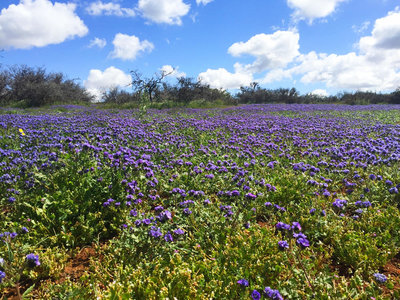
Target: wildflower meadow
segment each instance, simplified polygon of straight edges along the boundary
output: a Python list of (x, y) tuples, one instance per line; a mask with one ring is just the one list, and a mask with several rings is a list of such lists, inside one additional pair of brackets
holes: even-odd
[(277, 104), (273, 105), (247, 105), (214, 109), (173, 109), (140, 111), (136, 110), (100, 109), (95, 106), (64, 105), (47, 108), (22, 110), (1, 109), (0, 117), (0, 299), (184, 299), (400, 299), (400, 107), (393, 105), (372, 105), (368, 106)]

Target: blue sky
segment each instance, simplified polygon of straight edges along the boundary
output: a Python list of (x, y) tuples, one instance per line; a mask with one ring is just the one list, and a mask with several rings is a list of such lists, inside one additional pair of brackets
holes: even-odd
[(137, 70), (148, 77), (156, 72), (175, 69), (169, 80), (174, 81), (173, 76), (186, 76), (200, 79), (213, 87), (233, 90), (257, 80), (265, 88), (296, 87), (301, 93), (334, 94), (341, 91), (366, 90), (388, 92), (400, 87), (400, 4), (398, 0), (229, 0), (111, 0), (97, 1), (57, 0), (2, 0), (0, 5), (0, 49), (4, 49), (0, 62), (4, 66), (16, 64), (44, 67), (49, 71), (63, 72), (70, 78), (78, 78), (87, 89), (98, 96), (105, 90), (114, 86), (126, 86), (130, 81), (129, 70)]

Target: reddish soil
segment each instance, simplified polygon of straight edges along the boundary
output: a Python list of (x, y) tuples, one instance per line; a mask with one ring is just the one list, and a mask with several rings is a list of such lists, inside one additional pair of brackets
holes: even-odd
[[(15, 287), (13, 288), (9, 288), (4, 290), (3, 295), (0, 295), (0, 299), (15, 300), (21, 299), (18, 296), (17, 288)], [(22, 278), (20, 281), (22, 282), (19, 285), (20, 295), (22, 295), (28, 288), (34, 284), (30, 279), (26, 278)]]
[(386, 277), (390, 277), (390, 280), (393, 284), (393, 289), (389, 289), (385, 286), (382, 286), (383, 294), (384, 296), (388, 296), (392, 295), (393, 291), (400, 291), (400, 253), (399, 253), (393, 258), (382, 268), (381, 273), (383, 273)]
[[(63, 283), (68, 277), (72, 281), (76, 281), (86, 272), (90, 272), (90, 258), (96, 258), (101, 260), (102, 258), (91, 245), (87, 247), (83, 248), (74, 256), (69, 258), (66, 266), (60, 278), (56, 280), (49, 278), (43, 280), (35, 283), (35, 287), (39, 287), (42, 282), (48, 282)], [(3, 294), (0, 297), (0, 299), (16, 300), (21, 299), (18, 297), (17, 288), (11, 288), (5, 290)], [(35, 282), (33, 282), (27, 278), (21, 280), (20, 287), (20, 294), (22, 295), (24, 291), (30, 287)], [(32, 292), (33, 296), (35, 293), (35, 289)]]
[(61, 279), (60, 280), (61, 282), (65, 280), (65, 278), (70, 277), (72, 281), (74, 281), (78, 279), (87, 271), (89, 271), (90, 262), (90, 258), (93, 257), (98, 257), (98, 256), (94, 248), (90, 247), (85, 247), (80, 250), (74, 257), (70, 258), (64, 270), (64, 272)]

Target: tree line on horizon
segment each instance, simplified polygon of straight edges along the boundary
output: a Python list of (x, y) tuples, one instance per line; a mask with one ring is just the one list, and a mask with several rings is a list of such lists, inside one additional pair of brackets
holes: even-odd
[[(139, 107), (145, 103), (152, 107), (189, 106), (194, 103), (200, 107), (205, 104), (218, 106), (244, 104), (288, 103), (286, 104), (299, 103), (309, 104), (314, 103), (340, 103), (353, 105), (364, 104), (400, 104), (400, 87), (391, 93), (378, 93), (370, 91), (345, 92), (332, 96), (321, 96), (313, 94), (301, 95), (296, 88), (284, 88), (272, 89), (262, 88), (257, 82), (253, 82), (249, 86), (243, 87), (234, 95), (225, 90), (213, 88), (197, 79), (186, 77), (178, 77), (174, 85), (164, 79), (171, 74), (163, 71), (156, 73), (150, 77), (145, 77), (136, 70), (131, 72), (132, 79), (130, 91), (116, 87), (105, 91), (102, 96), (103, 103), (118, 106), (130, 105)], [(0, 70), (0, 106), (38, 107), (46, 105), (77, 103), (90, 103), (96, 101), (93, 96), (75, 80), (67, 79), (63, 73), (47, 73), (45, 69), (40, 67), (34, 68), (23, 65)]]

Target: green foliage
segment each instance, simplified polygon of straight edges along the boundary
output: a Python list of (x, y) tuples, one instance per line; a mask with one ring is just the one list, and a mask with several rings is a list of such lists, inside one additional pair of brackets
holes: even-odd
[(87, 91), (73, 80), (66, 79), (62, 73), (46, 73), (45, 68), (32, 68), (25, 65), (14, 66), (0, 72), (0, 105), (11, 105), (17, 108), (35, 107), (59, 103), (63, 104), (81, 102), (90, 102), (92, 98)]
[[(64, 106), (44, 109), (48, 119), (35, 126), (21, 118), (27, 113), (34, 119), (43, 111), (1, 111), (0, 144), (3, 166), (13, 166), (27, 149), (35, 151), (36, 164), (25, 163), (17, 168), (1, 169), (19, 178), (11, 183), (0, 181), (0, 233), (18, 233), (15, 237), (1, 235), (0, 256), (4, 261), (0, 269), (7, 274), (0, 287), (6, 294), (19, 288), (22, 297), (44, 299), (91, 299), (96, 298), (131, 299), (250, 299), (252, 290), (263, 291), (265, 287), (277, 288), (285, 299), (382, 299), (399, 296), (396, 279), (389, 276), (386, 283), (377, 283), (372, 274), (383, 271), (384, 266), (400, 252), (400, 229), (399, 195), (390, 193), (384, 180), (369, 180), (369, 173), (379, 174), (397, 183), (400, 179), (397, 161), (367, 166), (368, 170), (349, 163), (347, 173), (334, 171), (321, 164), (318, 175), (294, 168), (294, 162), (316, 167), (322, 158), (305, 153), (309, 147), (293, 146), (307, 136), (299, 129), (295, 140), (290, 132), (284, 140), (273, 130), (277, 119), (290, 123), (294, 119), (320, 117), (335, 121), (330, 129), (336, 134), (338, 121), (353, 120), (354, 129), (368, 121), (362, 138), (371, 139), (379, 145), (391, 135), (396, 125), (387, 125), (387, 131), (378, 131), (384, 124), (397, 123), (399, 119), (398, 111), (328, 112), (300, 112), (296, 111), (260, 112), (256, 109), (251, 116), (264, 113), (271, 124), (264, 138), (269, 140), (264, 149), (255, 144), (262, 131), (255, 123), (243, 130), (238, 124), (240, 120), (232, 110), (208, 110), (181, 109), (154, 113), (161, 103), (151, 103), (145, 95), (134, 111), (103, 110), (94, 114), (89, 132), (85, 129), (90, 107), (77, 107), (78, 112)], [(281, 231), (275, 226), (279, 221), (288, 224), (299, 221), (311, 247), (301, 248), (293, 235), (297, 230)], [(41, 265), (28, 269), (25, 258), (28, 253), (39, 254)], [(212, 104), (202, 100), (193, 100), (188, 105), (194, 108), (228, 104), (222, 99)], [(345, 182), (356, 182), (355, 173), (361, 176), (354, 191), (348, 194)], [(331, 204), (338, 198), (347, 200), (347, 205), (339, 209)], [(328, 177), (331, 195), (323, 195), (323, 182)], [(371, 203), (355, 216), (360, 199)], [(344, 143), (353, 137), (332, 136), (334, 143)], [(254, 145), (255, 152), (236, 151), (240, 144), (245, 150)], [(289, 248), (281, 250), (277, 242), (286, 240)], [(247, 279), (250, 287), (243, 287), (236, 282), (241, 279)], [(240, 190), (236, 197), (218, 192)], [(185, 189), (185, 196), (172, 192), (173, 188)], [(170, 217), (160, 219), (161, 211), (171, 211)], [(219, 121), (222, 116), (234, 125), (229, 127)], [(83, 249), (91, 249), (87, 258), (79, 255)], [(243, 183), (233, 179), (242, 170)], [(231, 169), (223, 170), (223, 161), (229, 161)], [(9, 200), (11, 184), (14, 190), (13, 201)], [(195, 172), (194, 166), (201, 166), (202, 172)], [(21, 226), (27, 226), (30, 232), (23, 232)], [(154, 235), (151, 230), (159, 230), (160, 235)], [(230, 215), (223, 209), (229, 205)], [(309, 183), (315, 179), (322, 184)], [(183, 234), (175, 233), (182, 228)]]

